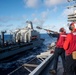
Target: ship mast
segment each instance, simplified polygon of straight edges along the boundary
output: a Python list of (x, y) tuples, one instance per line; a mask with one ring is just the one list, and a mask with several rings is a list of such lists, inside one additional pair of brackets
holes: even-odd
[(71, 6), (66, 7), (69, 9), (73, 9), (73, 13), (69, 14), (68, 17), (68, 22), (76, 22), (76, 5), (76, 0), (67, 0), (69, 3), (74, 2), (75, 4), (74, 4)]

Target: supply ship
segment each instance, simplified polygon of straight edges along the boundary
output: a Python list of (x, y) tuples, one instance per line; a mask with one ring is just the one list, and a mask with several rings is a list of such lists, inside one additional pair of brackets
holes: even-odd
[(27, 50), (32, 49), (36, 47), (40, 47), (44, 40), (40, 38), (40, 35), (38, 31), (37, 33), (37, 31), (33, 29), (33, 25), (31, 21), (27, 21), (26, 24), (27, 24), (25, 28), (19, 29), (17, 29), (13, 31), (11, 31), (12, 33), (11, 41), (5, 41), (4, 34), (5, 36), (6, 31), (2, 31), (1, 33), (0, 40), (0, 60), (2, 60), (9, 57), (17, 54)]
[[(46, 52), (40, 53), (42, 54), (38, 55), (33, 59), (27, 63), (24, 64), (13, 71), (8, 74), (9, 75), (54, 75), (52, 74), (48, 71), (52, 68), (53, 64), (52, 66), (53, 63), (54, 55), (55, 44), (54, 44), (52, 45), (51, 45), (50, 49), (46, 50)], [(55, 75), (66, 75), (64, 74), (63, 73), (63, 69), (64, 71), (62, 64), (61, 58), (59, 57), (58, 63), (57, 74)], [(68, 22), (76, 22), (76, 11), (75, 13), (76, 10), (74, 10), (74, 12), (73, 13), (68, 15)], [(68, 2), (75, 1), (76, 2), (76, 0), (68, 0)], [(76, 8), (76, 4), (73, 6), (72, 7), (72, 8)], [(40, 27), (40, 29), (41, 29), (41, 28)], [(45, 29), (44, 28), (44, 30), (45, 30)], [(52, 43), (51, 42), (51, 44), (52, 44)]]

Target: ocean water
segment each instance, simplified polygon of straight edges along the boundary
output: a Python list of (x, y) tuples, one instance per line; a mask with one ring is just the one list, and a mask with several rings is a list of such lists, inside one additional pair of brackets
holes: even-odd
[[(7, 34), (9, 35), (4, 35), (4, 41), (11, 41), (12, 39), (12, 35)], [(0, 39), (1, 39), (1, 35), (0, 34)], [(1, 41), (1, 40), (0, 40), (0, 41)]]
[[(14, 57), (10, 59), (10, 61), (5, 62), (7, 61), (0, 62), (0, 75), (6, 75), (14, 69), (20, 66), (25, 63), (27, 63), (30, 59), (34, 58), (34, 57), (42, 52), (46, 51), (48, 49), (47, 46), (53, 42), (57, 41), (56, 40), (56, 38), (51, 37), (47, 34), (42, 34), (40, 35), (42, 39), (43, 37), (45, 40), (43, 44), (40, 48), (31, 50), (29, 52), (29, 50), (24, 53), (21, 55), (17, 55)], [(6, 35), (5, 36), (5, 40), (11, 40), (12, 38), (12, 36)], [(12, 59), (13, 59), (13, 60), (12, 61)], [(4, 72), (5, 72), (5, 73), (4, 74)]]
[(52, 44), (51, 43), (56, 41), (56, 38), (55, 38), (51, 36), (51, 37), (47, 34), (41, 34), (41, 38), (44, 38), (45, 39), (44, 43), (47, 47), (48, 44)]
[(4, 36), (5, 40), (5, 41), (10, 40), (12, 40), (12, 35), (6, 35)]

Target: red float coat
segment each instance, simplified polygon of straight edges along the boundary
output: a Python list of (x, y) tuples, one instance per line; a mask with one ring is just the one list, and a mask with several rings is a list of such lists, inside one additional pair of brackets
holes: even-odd
[(76, 32), (68, 34), (63, 46), (66, 52), (66, 55), (68, 55), (72, 54), (73, 51), (76, 51)]
[(62, 33), (64, 32), (60, 33), (59, 38), (58, 38), (56, 43), (56, 47), (61, 48), (63, 48), (63, 45), (66, 37), (66, 33)]

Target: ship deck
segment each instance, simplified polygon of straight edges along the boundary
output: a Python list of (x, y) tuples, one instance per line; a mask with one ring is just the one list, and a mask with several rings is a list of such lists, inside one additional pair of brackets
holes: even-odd
[[(18, 68), (8, 74), (9, 75), (54, 75), (49, 72), (50, 69), (52, 69), (53, 65), (54, 60), (53, 62), (54, 57), (53, 53), (51, 54), (48, 53), (51, 51), (46, 52), (42, 53), (35, 58), (30, 61), (26, 64), (24, 64)], [(55, 75), (63, 75), (63, 70), (62, 61), (60, 57), (59, 58), (58, 63), (57, 74)], [(48, 54), (49, 54), (49, 55), (48, 56)]]
[[(54, 75), (50, 73), (49, 70), (52, 69), (53, 65), (53, 61), (51, 61), (43, 70), (39, 75)], [(58, 62), (57, 75), (63, 75), (63, 68), (61, 59), (60, 56)]]

